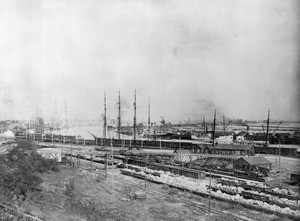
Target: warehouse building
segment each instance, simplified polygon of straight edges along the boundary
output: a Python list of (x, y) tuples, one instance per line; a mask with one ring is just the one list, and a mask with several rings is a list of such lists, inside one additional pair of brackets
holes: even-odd
[(242, 156), (251, 156), (255, 155), (255, 150), (253, 146), (249, 145), (241, 145), (223, 144), (219, 144), (214, 147), (211, 147), (211, 154), (229, 155)]
[(248, 157), (241, 157), (236, 160), (233, 164), (233, 168), (237, 169), (239, 168), (252, 167), (256, 166), (257, 167), (263, 167), (267, 169), (271, 170), (272, 164), (269, 160), (262, 156), (252, 156)]
[(192, 153), (210, 154), (211, 152), (211, 150), (212, 144), (194, 144), (191, 148)]

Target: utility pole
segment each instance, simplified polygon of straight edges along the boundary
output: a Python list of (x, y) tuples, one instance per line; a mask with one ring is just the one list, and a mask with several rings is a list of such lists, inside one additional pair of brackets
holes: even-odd
[(281, 190), (281, 146), (279, 146), (279, 183), (280, 181), (279, 187)]
[(148, 105), (148, 140), (150, 140), (150, 98), (149, 96)]
[(71, 154), (70, 161), (72, 167), (73, 165), (72, 159), (73, 155), (73, 146), (71, 141)]
[(268, 111), (267, 127), (266, 139), (266, 143), (265, 143), (267, 147), (268, 143), (269, 137), (268, 131), (269, 133), (269, 126), (270, 112), (270, 108)]
[(105, 170), (106, 178), (108, 175), (108, 151), (105, 146)]
[(104, 120), (103, 129), (103, 137), (106, 138), (106, 135), (107, 123), (106, 108), (106, 91), (104, 94), (104, 113), (103, 122)]
[(213, 148), (215, 145), (215, 133), (216, 119), (216, 110), (214, 110), (214, 116), (213, 129)]
[(121, 102), (120, 95), (120, 91), (119, 89), (118, 104), (118, 126), (117, 130), (118, 134), (118, 138), (120, 141), (121, 127)]
[(179, 134), (179, 148), (181, 151), (181, 136)]
[(113, 155), (113, 145), (111, 141), (111, 153), (112, 167), (112, 194), (114, 197), (114, 167), (113, 169), (114, 165), (114, 161), (113, 158), (114, 160)]
[(134, 108), (134, 112), (133, 125), (133, 135), (134, 145), (136, 142), (136, 91), (135, 89), (134, 100), (134, 105), (133, 103)]
[(209, 184), (209, 214), (211, 211), (211, 172), (210, 170)]
[(145, 166), (144, 170), (145, 176), (145, 181), (144, 186), (145, 184), (144, 188), (146, 193), (147, 187), (147, 178), (146, 173), (147, 165), (147, 161), (149, 157), (149, 155), (146, 155), (145, 158), (145, 163), (144, 161)]

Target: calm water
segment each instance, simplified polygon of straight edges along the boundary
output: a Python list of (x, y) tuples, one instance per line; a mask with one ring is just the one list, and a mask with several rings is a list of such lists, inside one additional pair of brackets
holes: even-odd
[[(98, 137), (103, 137), (103, 126), (99, 124), (100, 125), (89, 125), (77, 126), (67, 129), (63, 129), (59, 132), (63, 135), (79, 135), (84, 138), (87, 139), (94, 139), (94, 138), (90, 133)], [(107, 133), (106, 137), (109, 138), (117, 138), (118, 136), (118, 134), (116, 132), (112, 131), (107, 131)], [(125, 139), (132, 138), (132, 136), (122, 135), (121, 133), (121, 139)]]
[[(94, 137), (90, 134), (91, 133), (98, 137), (103, 137), (103, 126), (100, 124), (89, 124), (91, 125), (86, 124), (88, 125), (75, 126), (68, 129), (63, 129), (59, 132), (63, 135), (79, 135), (84, 138), (87, 139), (94, 139)], [(282, 123), (278, 129), (277, 131), (279, 131), (285, 129), (285, 132), (294, 132), (291, 130), (286, 130), (287, 127), (295, 127), (300, 128), (300, 123)], [(114, 131), (107, 131), (107, 138), (117, 138), (118, 134)], [(250, 126), (250, 130), (260, 131), (261, 129), (262, 131), (261, 124), (255, 124), (256, 127), (251, 128), (251, 124)], [(240, 126), (233, 126), (235, 125), (228, 127), (227, 129), (235, 128), (236, 129), (242, 130), (246, 130), (246, 127)], [(277, 128), (278, 123), (271, 123), (270, 126), (274, 126), (270, 129), (272, 133), (276, 126)], [(121, 134), (121, 139), (127, 139), (132, 138), (132, 136), (124, 135)], [(88, 131), (90, 132), (89, 134)]]

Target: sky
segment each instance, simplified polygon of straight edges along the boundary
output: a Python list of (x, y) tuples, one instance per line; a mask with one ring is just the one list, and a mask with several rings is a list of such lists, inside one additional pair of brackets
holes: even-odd
[(299, 40), (300, 36), (300, 4), (298, 0), (188, 0), (125, 0), (21, 0), (1, 0), (0, 15), (0, 120), (8, 119), (27, 120), (35, 113), (37, 107), (42, 108), (45, 119), (51, 119), (54, 114), (56, 100), (58, 113), (63, 114), (66, 100), (69, 119), (101, 119), (103, 112), (103, 98), (106, 91), (108, 117), (114, 120), (117, 116), (118, 91), (120, 90), (122, 107), (122, 122), (132, 123), (134, 91), (137, 91), (137, 121), (147, 121), (147, 106), (150, 98), (152, 121), (159, 121), (162, 115), (167, 122), (177, 122), (181, 120), (201, 121), (204, 115), (207, 119), (213, 119), (213, 110), (216, 109), (219, 119), (224, 114), (227, 118), (255, 120), (267, 119), (267, 110), (271, 109), (271, 120), (299, 120), (300, 74)]

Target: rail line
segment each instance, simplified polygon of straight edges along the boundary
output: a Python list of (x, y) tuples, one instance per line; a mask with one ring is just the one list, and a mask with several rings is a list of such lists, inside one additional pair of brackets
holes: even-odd
[[(200, 205), (197, 203), (186, 200), (181, 199), (173, 197), (169, 195), (159, 192), (156, 190), (148, 186), (147, 189), (147, 191), (158, 194), (162, 196), (167, 197), (172, 199), (186, 204), (192, 206), (205, 212), (209, 212), (209, 208), (206, 206)], [(221, 211), (217, 209), (212, 209), (211, 207), (210, 212), (217, 215), (229, 215), (234, 217), (235, 219), (243, 221), (249, 221), (253, 219), (248, 218), (243, 218), (234, 214)], [(118, 181), (132, 185), (135, 185), (143, 189), (143, 186), (140, 184), (136, 182), (126, 181), (125, 180), (120, 178), (114, 177), (114, 180), (118, 180)], [(80, 166), (78, 167), (87, 170), (88, 170), (93, 173), (107, 177), (108, 175), (103, 174), (103, 173), (96, 171), (91, 171), (90, 168), (85, 168)], [(109, 175), (109, 176), (113, 176), (111, 175)]]
[(25, 217), (30, 218), (37, 221), (45, 221), (39, 218), (23, 212), (17, 210), (17, 208), (7, 205), (6, 205), (1, 202), (0, 205), (0, 207), (8, 209), (21, 215)]

